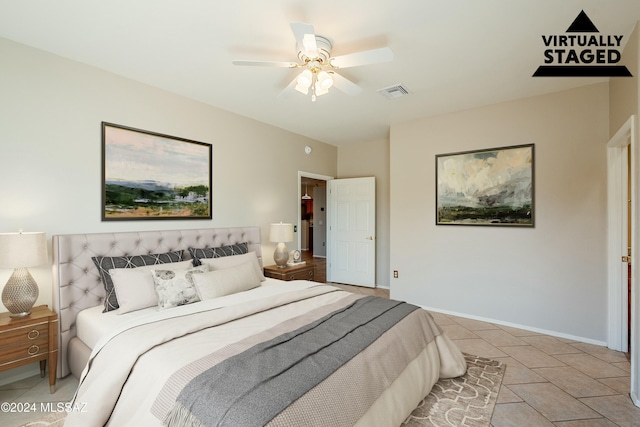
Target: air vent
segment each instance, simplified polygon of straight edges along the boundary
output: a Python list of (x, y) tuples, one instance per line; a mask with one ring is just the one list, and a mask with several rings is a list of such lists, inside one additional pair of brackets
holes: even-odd
[(384, 96), (389, 99), (394, 99), (409, 94), (408, 90), (400, 84), (381, 89), (377, 91)]

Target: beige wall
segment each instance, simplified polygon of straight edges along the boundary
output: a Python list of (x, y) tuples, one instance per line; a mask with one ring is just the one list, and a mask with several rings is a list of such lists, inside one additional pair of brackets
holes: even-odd
[(609, 83), (610, 93), (610, 126), (609, 130), (610, 136), (613, 136), (616, 132), (627, 120), (632, 115), (638, 113), (638, 62), (639, 34), (637, 25), (629, 38), (622, 54), (621, 64), (624, 64), (629, 70), (633, 77), (627, 78), (612, 78)]
[[(391, 296), (437, 310), (539, 330), (600, 343), (606, 342), (606, 144), (608, 140), (608, 83), (602, 83), (572, 90), (414, 121), (392, 126), (390, 139), (391, 219), (390, 270), (399, 270), (399, 279), (391, 279)], [(435, 225), (435, 155), (439, 154), (529, 143), (535, 143), (535, 228), (523, 228)]]
[[(52, 234), (258, 225), (262, 228), (265, 263), (270, 264), (274, 247), (268, 240), (268, 225), (275, 221), (296, 222), (298, 205), (297, 190), (298, 170), (333, 176), (337, 176), (337, 148), (249, 119), (75, 62), (0, 38), (0, 121), (0, 158), (3, 164), (0, 170), (0, 232), (18, 231), (45, 231), (50, 239)], [(213, 144), (213, 220), (101, 222), (101, 120)], [(37, 304), (51, 304), (51, 267), (30, 268), (41, 289)], [(11, 272), (0, 269), (0, 283), (5, 283)], [(311, 155), (305, 155), (304, 148), (308, 144), (314, 149)]]
[(377, 286), (389, 288), (389, 223), (390, 217), (389, 212), (390, 206), (389, 201), (390, 197), (389, 168), (389, 139), (379, 140), (356, 144), (351, 144), (339, 147), (338, 152), (338, 178), (375, 177), (376, 185), (376, 282)]

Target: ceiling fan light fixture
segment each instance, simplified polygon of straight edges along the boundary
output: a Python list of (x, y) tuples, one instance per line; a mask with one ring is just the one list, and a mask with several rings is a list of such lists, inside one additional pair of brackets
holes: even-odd
[(233, 61), (234, 65), (284, 67), (292, 69), (305, 69), (294, 78), (282, 93), (295, 90), (305, 95), (311, 95), (311, 100), (316, 102), (316, 97), (326, 94), (332, 86), (352, 97), (362, 92), (362, 88), (335, 71), (339, 69), (390, 61), (394, 58), (393, 51), (387, 47), (355, 52), (335, 57), (331, 57), (332, 43), (328, 38), (316, 34), (312, 25), (300, 22), (291, 22), (290, 26), (296, 41), (298, 62), (272, 61), (240, 60)]
[(298, 75), (297, 80), (298, 85), (308, 88), (311, 86), (313, 80), (313, 76), (311, 71), (307, 69)]
[(313, 82), (313, 73), (307, 69), (300, 73), (296, 79), (296, 83), (295, 90), (306, 95), (309, 93), (309, 89)]
[(308, 95), (309, 91), (309, 88), (305, 86), (298, 84), (295, 86), (295, 90), (305, 95)]
[(328, 88), (323, 88), (321, 82), (317, 81), (314, 87), (314, 93), (316, 96), (320, 96), (325, 94), (328, 93)]
[(331, 87), (333, 86), (333, 80), (331, 76), (328, 72), (324, 71), (319, 72), (317, 78), (316, 89), (319, 85), (322, 90), (326, 91)]

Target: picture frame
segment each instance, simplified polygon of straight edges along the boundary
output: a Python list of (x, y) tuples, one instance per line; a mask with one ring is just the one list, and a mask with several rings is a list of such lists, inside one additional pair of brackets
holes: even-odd
[(526, 144), (503, 147), (436, 155), (436, 225), (456, 225), (534, 227), (535, 209), (534, 144)]
[(106, 122), (102, 122), (102, 221), (212, 219), (212, 170), (213, 148), (210, 144)]

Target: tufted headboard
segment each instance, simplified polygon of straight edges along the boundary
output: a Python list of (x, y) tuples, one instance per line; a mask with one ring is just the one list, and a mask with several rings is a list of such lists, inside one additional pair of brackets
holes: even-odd
[(98, 271), (91, 258), (95, 256), (122, 256), (142, 254), (161, 253), (184, 249), (184, 259), (191, 259), (187, 247), (203, 248), (208, 247), (217, 247), (244, 242), (248, 242), (249, 251), (255, 252), (262, 265), (261, 234), (259, 227), (239, 227), (237, 228), (221, 228), (155, 231), (79, 234), (57, 235), (52, 236), (53, 270), (53, 309), (59, 316), (59, 353), (57, 374), (59, 378), (66, 376), (70, 371), (68, 366), (67, 349), (69, 341), (76, 335), (75, 320), (77, 315), (81, 310), (102, 304), (105, 297), (105, 292)]

